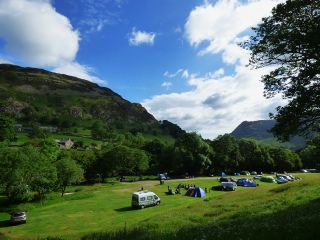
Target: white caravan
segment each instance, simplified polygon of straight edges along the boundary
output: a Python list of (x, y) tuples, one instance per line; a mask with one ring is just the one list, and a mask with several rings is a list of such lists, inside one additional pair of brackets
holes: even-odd
[(145, 191), (134, 192), (132, 196), (132, 207), (140, 208), (142, 209), (148, 206), (154, 206), (159, 205), (161, 201), (159, 197), (154, 193), (147, 190), (143, 190)]

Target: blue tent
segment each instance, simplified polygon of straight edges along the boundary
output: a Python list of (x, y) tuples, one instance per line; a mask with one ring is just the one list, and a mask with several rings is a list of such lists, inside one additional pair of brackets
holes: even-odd
[(225, 177), (227, 175), (223, 172), (219, 172), (215, 175), (218, 176)]
[(244, 178), (242, 179), (237, 180), (237, 182), (236, 182), (238, 186), (252, 187), (256, 187), (257, 185), (253, 180), (245, 179)]
[(206, 196), (206, 195), (205, 191), (201, 188), (200, 187), (197, 187), (193, 188), (189, 188), (185, 195), (188, 196), (193, 197), (197, 197), (201, 198)]

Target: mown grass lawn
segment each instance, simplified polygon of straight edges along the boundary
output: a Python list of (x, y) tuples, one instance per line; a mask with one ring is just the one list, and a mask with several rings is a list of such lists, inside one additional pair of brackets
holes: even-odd
[[(138, 227), (161, 233), (176, 232), (183, 228), (190, 227), (202, 227), (221, 221), (229, 221), (241, 219), (245, 221), (257, 217), (262, 219), (273, 216), (275, 224), (279, 221), (287, 223), (281, 219), (277, 220), (277, 214), (288, 209), (319, 200), (320, 186), (320, 174), (302, 174), (298, 173), (294, 174), (304, 179), (284, 184), (264, 183), (257, 180), (259, 187), (238, 187), (237, 191), (227, 192), (210, 190), (205, 198), (194, 198), (183, 195), (186, 190), (182, 190), (182, 195), (167, 195), (167, 187), (175, 188), (180, 183), (194, 185), (209, 189), (219, 183), (215, 177), (211, 178), (170, 180), (166, 181), (164, 185), (160, 185), (160, 181), (145, 181), (129, 183), (116, 182), (103, 184), (96, 184), (92, 186), (76, 186), (67, 188), (68, 195), (60, 198), (60, 193), (50, 194), (43, 206), (33, 202), (14, 207), (28, 209), (28, 223), (16, 226), (8, 226), (9, 208), (1, 207), (0, 218), (0, 236), (12, 238), (27, 238), (32, 239), (50, 237), (62, 237), (66, 239), (79, 238), (84, 235), (97, 232), (115, 232), (121, 230), (129, 231)], [(161, 199), (161, 205), (137, 210), (131, 208), (131, 194), (141, 188), (155, 192)], [(257, 227), (262, 227), (256, 222)], [(172, 239), (176, 239), (172, 234)]]

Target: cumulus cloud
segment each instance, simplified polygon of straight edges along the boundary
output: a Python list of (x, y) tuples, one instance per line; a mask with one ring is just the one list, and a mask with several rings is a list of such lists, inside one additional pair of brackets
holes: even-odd
[(157, 96), (143, 101), (142, 105), (158, 119), (167, 119), (176, 123), (187, 131), (198, 131), (204, 137), (211, 138), (220, 134), (229, 133), (239, 125), (244, 120), (250, 121), (262, 119), (268, 119), (268, 112), (283, 102), (282, 98), (275, 98), (271, 100), (267, 100), (262, 96), (263, 88), (263, 84), (258, 80), (263, 72), (260, 70), (249, 71), (244, 67), (238, 67), (235, 76), (230, 76), (212, 77), (217, 75), (207, 75), (206, 77), (189, 79), (188, 84), (194, 87), (194, 90), (189, 92), (166, 94)]
[(48, 0), (35, 0), (33, 1), (19, 0), (13, 1), (0, 1), (0, 27), (1, 25), (0, 37), (4, 39), (5, 43), (5, 47), (8, 52), (16, 56), (29, 63), (40, 66), (55, 66), (59, 65), (63, 62), (68, 62), (73, 61), (78, 50), (79, 33), (73, 29), (68, 19), (55, 11)]
[[(58, 72), (79, 77), (90, 81), (102, 83), (104, 81), (96, 77), (90, 76), (91, 70), (88, 66), (82, 66), (75, 61), (76, 56), (79, 48), (80, 34), (77, 30), (74, 30), (68, 18), (58, 13), (53, 7), (50, 0), (16, 0), (12, 1), (0, 1), (0, 38), (4, 40), (5, 50), (12, 60), (11, 62), (19, 62), (32, 67), (44, 67), (50, 69), (54, 69)], [(0, 59), (0, 63), (5, 61)]]
[(156, 34), (152, 32), (149, 32), (139, 31), (134, 28), (133, 28), (131, 33), (127, 36), (129, 36), (129, 44), (133, 46), (137, 46), (142, 44), (146, 44), (153, 45), (155, 40)]
[(249, 59), (249, 54), (238, 46), (239, 42), (246, 38), (245, 34), (260, 22), (262, 17), (269, 15), (272, 8), (282, 0), (257, 0), (253, 1), (219, 0), (214, 5), (207, 2), (191, 11), (185, 25), (184, 35), (192, 47), (200, 48), (198, 55), (221, 53), (222, 59), (225, 64), (234, 68), (234, 73), (226, 74), (223, 68), (205, 74), (201, 77), (184, 69), (182, 75), (193, 90), (188, 92), (176, 93), (160, 95), (143, 101), (142, 105), (158, 119), (167, 119), (177, 124), (187, 131), (197, 131), (205, 138), (212, 138), (225, 133), (229, 133), (243, 121), (252, 121), (264, 119), (268, 119), (268, 112), (275, 112), (275, 107), (287, 103), (278, 96), (267, 100), (263, 96), (264, 85), (259, 81), (262, 75), (268, 73), (270, 69), (263, 69), (251, 70), (245, 66)]
[(228, 0), (219, 0), (214, 5), (207, 3), (203, 5), (199, 6), (192, 10), (185, 24), (185, 36), (192, 46), (196, 47), (205, 42), (206, 47), (198, 52), (201, 55), (212, 53), (213, 54), (223, 50), (227, 48), (229, 44), (233, 42), (240, 33), (242, 33), (250, 27), (257, 25), (261, 20), (261, 18), (270, 15), (271, 9), (280, 2), (284, 2), (284, 0), (262, 0), (250, 1)]

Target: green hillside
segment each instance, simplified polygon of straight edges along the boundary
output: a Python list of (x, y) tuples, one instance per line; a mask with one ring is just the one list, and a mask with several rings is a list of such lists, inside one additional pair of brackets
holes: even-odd
[(88, 135), (93, 124), (98, 121), (102, 122), (107, 130), (113, 130), (119, 133), (128, 132), (136, 133), (138, 132), (156, 137), (174, 139), (184, 132), (180, 127), (168, 121), (159, 121), (138, 103), (132, 103), (124, 99), (118, 94), (109, 89), (79, 78), (50, 72), (45, 70), (33, 68), (25, 68), (8, 64), (0, 64), (0, 114), (14, 118), (17, 124), (21, 124), (23, 128), (34, 125), (43, 126), (52, 126), (57, 127), (58, 132), (78, 133), (81, 135)]
[(231, 132), (231, 135), (237, 139), (246, 138), (254, 139), (261, 143), (265, 145), (278, 146), (276, 147), (287, 148), (293, 150), (298, 150), (304, 148), (306, 145), (305, 139), (297, 136), (291, 139), (290, 142), (280, 142), (274, 137), (272, 133), (268, 132), (275, 124), (275, 120), (261, 120), (257, 121), (245, 121), (240, 124), (236, 129)]

